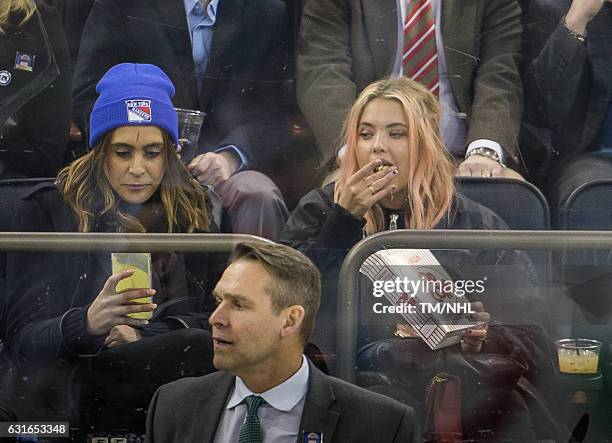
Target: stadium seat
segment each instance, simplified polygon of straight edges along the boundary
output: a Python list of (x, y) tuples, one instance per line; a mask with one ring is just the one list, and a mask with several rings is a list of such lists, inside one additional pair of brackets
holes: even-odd
[[(551, 227), (549, 206), (544, 196), (539, 189), (530, 183), (521, 180), (506, 178), (459, 177), (456, 181), (457, 191), (471, 199), (489, 208), (502, 218), (511, 230), (549, 230)], [(527, 251), (538, 271), (542, 283), (546, 287), (551, 280), (552, 270), (552, 254), (548, 251), (535, 250)], [(546, 329), (550, 331), (551, 325), (546, 325)], [(550, 299), (550, 294), (546, 295)]]
[(612, 205), (603, 203), (612, 201), (612, 179), (596, 180), (585, 183), (572, 192), (559, 210), (560, 217), (559, 224), (559, 228), (567, 230), (612, 230)]
[(524, 181), (507, 178), (460, 177), (456, 182), (457, 190), (469, 198), (489, 208), (498, 214), (512, 230), (550, 230), (550, 211), (546, 200), (542, 193), (533, 185)]

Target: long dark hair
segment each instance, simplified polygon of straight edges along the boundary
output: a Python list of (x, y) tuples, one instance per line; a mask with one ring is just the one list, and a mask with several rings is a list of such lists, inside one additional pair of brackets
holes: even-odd
[[(98, 142), (90, 152), (61, 170), (58, 176), (57, 186), (64, 199), (74, 212), (79, 222), (79, 232), (90, 232), (95, 218), (105, 216), (117, 222), (121, 231), (128, 232), (146, 232), (145, 225), (135, 217), (122, 212), (119, 205), (120, 201), (115, 194), (107, 178), (106, 167), (113, 131), (109, 131)], [(207, 193), (201, 185), (193, 178), (180, 160), (170, 137), (165, 131), (161, 130), (163, 139), (166, 168), (158, 191), (165, 212), (167, 232), (191, 232), (207, 229), (212, 221), (212, 217)]]

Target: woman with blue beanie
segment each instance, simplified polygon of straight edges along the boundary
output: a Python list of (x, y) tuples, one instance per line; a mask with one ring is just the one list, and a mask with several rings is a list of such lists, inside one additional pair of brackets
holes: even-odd
[[(152, 289), (130, 290), (117, 295), (116, 284), (130, 275), (130, 270), (111, 274), (111, 255), (107, 253), (11, 253), (7, 259), (7, 318), (6, 341), (19, 379), (27, 378), (27, 382), (16, 386), (24, 389), (27, 406), (21, 409), (20, 419), (83, 416), (83, 400), (94, 396), (99, 405), (119, 403), (124, 409), (144, 411), (156, 387), (180, 376), (199, 375), (211, 371), (211, 341), (207, 317), (212, 301), (208, 294), (213, 285), (208, 257), (204, 254), (153, 253), (151, 257)], [(22, 231), (53, 232), (145, 232), (178, 233), (209, 232), (214, 225), (206, 191), (191, 177), (178, 156), (178, 120), (171, 101), (175, 86), (157, 66), (125, 63), (111, 68), (96, 85), (99, 95), (90, 117), (90, 152), (62, 170), (56, 183), (41, 185), (27, 196), (15, 219), (15, 226)], [(150, 321), (127, 316), (150, 311), (154, 313)], [(152, 295), (152, 303), (140, 304), (131, 300)], [(137, 422), (136, 428), (144, 429), (144, 422)]]

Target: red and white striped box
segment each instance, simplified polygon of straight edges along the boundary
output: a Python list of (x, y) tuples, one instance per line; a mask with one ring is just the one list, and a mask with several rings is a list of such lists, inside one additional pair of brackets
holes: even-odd
[[(406, 321), (431, 349), (438, 349), (450, 346), (459, 342), (463, 334), (468, 330), (482, 326), (483, 322), (475, 322), (469, 319), (470, 307), (465, 296), (457, 296), (453, 289), (458, 281), (451, 278), (429, 249), (391, 249), (378, 251), (370, 256), (361, 266), (360, 271), (373, 282), (374, 287), (384, 281), (386, 288), (379, 288), (378, 294), (372, 297), (383, 297), (390, 303), (386, 306), (396, 306), (394, 314), (386, 312), (378, 315), (401, 315)], [(481, 283), (480, 289), (485, 290)]]

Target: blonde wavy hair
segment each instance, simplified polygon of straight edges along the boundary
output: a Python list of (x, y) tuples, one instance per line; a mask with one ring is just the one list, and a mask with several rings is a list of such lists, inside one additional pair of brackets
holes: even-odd
[[(107, 178), (106, 167), (113, 131), (109, 131), (96, 144), (93, 150), (61, 170), (58, 176), (57, 186), (64, 199), (74, 212), (79, 222), (79, 232), (91, 232), (94, 218), (106, 216), (118, 222), (121, 232), (145, 232), (146, 230), (142, 223), (136, 218), (120, 211), (118, 199)], [(169, 134), (162, 130), (166, 168), (159, 189), (160, 196), (165, 212), (168, 233), (177, 232), (191, 232), (208, 229), (212, 219), (207, 193), (198, 182), (193, 179), (179, 158)]]
[[(423, 86), (416, 82), (405, 77), (399, 77), (380, 80), (367, 86), (357, 98), (346, 120), (343, 134), (346, 151), (339, 170), (340, 176), (335, 188), (335, 200), (337, 201), (341, 190), (349, 178), (360, 169), (357, 158), (357, 148), (359, 137), (359, 125), (366, 106), (375, 99), (395, 100), (402, 106), (404, 119), (408, 128), (408, 163), (404, 165), (396, 165), (399, 169), (408, 168), (408, 181), (405, 185), (407, 194), (405, 201), (406, 218), (405, 224), (408, 229), (433, 229), (445, 216), (450, 217), (451, 208), (455, 191), (452, 172), (453, 168), (450, 156), (445, 148), (439, 131), (440, 109), (438, 99)], [(381, 205), (376, 204), (366, 214), (366, 231), (369, 235), (384, 229), (384, 218)]]
[(33, 0), (2, 0), (0, 3), (0, 34), (5, 33), (9, 26), (9, 22), (12, 18), (13, 14), (18, 19), (17, 26), (20, 26), (28, 20), (34, 13), (36, 6)]

